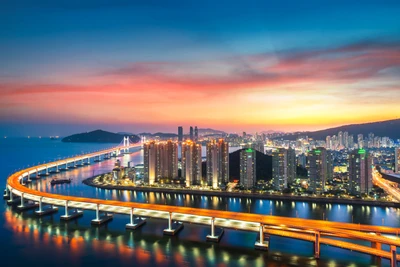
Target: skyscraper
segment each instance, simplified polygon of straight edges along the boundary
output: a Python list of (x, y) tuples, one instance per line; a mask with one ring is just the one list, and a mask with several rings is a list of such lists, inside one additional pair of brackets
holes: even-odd
[(150, 185), (154, 184), (156, 177), (156, 164), (157, 146), (155, 141), (151, 141), (143, 144), (144, 158), (144, 183), (150, 184)]
[(358, 148), (361, 149), (364, 147), (364, 143), (363, 136), (362, 134), (358, 134), (357, 139), (358, 144)]
[(222, 139), (217, 141), (215, 140), (210, 141), (207, 145), (207, 183), (213, 187), (214, 189), (219, 187), (219, 185), (229, 182), (229, 144)]
[(197, 126), (195, 126), (194, 133), (194, 141), (197, 142), (198, 140), (198, 130)]
[(351, 152), (349, 156), (349, 191), (354, 194), (359, 193), (367, 193), (371, 191), (372, 187), (372, 156), (368, 154), (366, 150), (362, 149), (358, 149)]
[(331, 136), (327, 136), (326, 139), (326, 149), (331, 149), (332, 146), (331, 141), (332, 143), (331, 139)]
[(308, 157), (308, 161), (309, 171), (308, 171), (310, 186), (310, 190), (315, 193), (320, 194), (324, 192), (326, 182), (329, 174), (327, 160), (327, 152), (325, 148), (319, 147), (309, 152)]
[(338, 136), (339, 145), (339, 149), (343, 149), (344, 145), (343, 138), (343, 132), (341, 131), (339, 131)]
[(178, 128), (178, 141), (181, 142), (183, 141), (183, 128), (184, 127), (180, 126)]
[(166, 142), (156, 142), (154, 141), (148, 142), (143, 145), (144, 155), (144, 182), (151, 185), (155, 183), (159, 178), (174, 178), (178, 177), (178, 144), (170, 140)]
[(277, 190), (282, 190), (288, 187), (288, 183), (292, 183), (296, 177), (296, 160), (295, 151), (290, 148), (288, 149), (280, 148), (273, 152), (272, 159), (273, 180), (274, 188)]
[(256, 182), (256, 150), (249, 148), (247, 149), (242, 149), (240, 152), (240, 184), (245, 185), (243, 186), (247, 189), (253, 188)]
[(197, 144), (191, 141), (187, 141), (182, 143), (182, 176), (186, 181), (186, 186), (197, 185), (201, 184), (202, 174), (202, 148), (201, 144)]
[(396, 147), (398, 148), (395, 148), (395, 173), (396, 173), (400, 174), (400, 147)]
[(192, 142), (194, 137), (193, 132), (193, 128), (194, 127), (190, 126), (190, 139)]

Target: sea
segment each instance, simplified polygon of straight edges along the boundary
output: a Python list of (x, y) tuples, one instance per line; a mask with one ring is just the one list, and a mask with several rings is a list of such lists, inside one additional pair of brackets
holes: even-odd
[[(144, 226), (134, 231), (125, 230), (125, 226), (129, 221), (129, 216), (116, 214), (112, 222), (100, 227), (94, 227), (89, 223), (95, 216), (94, 211), (85, 211), (83, 217), (69, 222), (60, 221), (60, 217), (65, 211), (61, 206), (58, 213), (40, 218), (35, 215), (33, 211), (20, 212), (1, 201), (0, 208), (0, 252), (1, 266), (238, 266), (391, 266), (388, 260), (336, 247), (321, 245), (321, 256), (318, 260), (313, 257), (313, 244), (305, 241), (273, 236), (270, 237), (270, 246), (268, 251), (258, 251), (254, 249), (257, 233), (243, 231), (239, 229), (226, 229), (220, 243), (206, 243), (206, 235), (210, 233), (209, 227), (203, 225), (185, 224), (183, 229), (176, 237), (164, 236), (163, 231), (167, 226), (167, 220), (149, 218)], [(111, 171), (116, 158), (104, 161), (57, 174), (61, 178), (72, 178), (72, 184), (50, 185), (51, 176), (33, 182), (29, 187), (39, 190), (60, 194), (127, 201), (255, 213), (259, 214), (316, 219), (354, 223), (400, 227), (400, 209), (394, 208), (362, 205), (326, 204), (287, 200), (283, 201), (250, 199), (245, 197), (217, 197), (180, 194), (98, 189), (84, 185), (81, 181), (92, 176)], [(37, 164), (113, 147), (116, 144), (66, 143), (48, 138), (2, 138), (0, 142), (0, 186), (5, 189), (7, 177), (15, 171)], [(118, 157), (123, 165), (143, 163), (143, 151), (137, 148), (131, 154)], [(359, 244), (371, 245), (367, 242), (358, 241)], [(387, 245), (382, 248), (388, 250)]]

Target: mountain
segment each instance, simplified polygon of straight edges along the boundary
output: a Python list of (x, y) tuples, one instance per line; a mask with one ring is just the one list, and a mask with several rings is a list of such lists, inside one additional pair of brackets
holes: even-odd
[(364, 138), (370, 133), (374, 133), (374, 135), (382, 137), (386, 136), (390, 138), (395, 140), (400, 138), (400, 119), (394, 119), (396, 120), (391, 120), (376, 122), (361, 124), (356, 124), (348, 125), (316, 131), (311, 132), (299, 132), (278, 137), (279, 139), (292, 140), (296, 140), (297, 137), (302, 136), (307, 136), (316, 140), (325, 140), (326, 136), (337, 135), (339, 131), (345, 132), (346, 130), (350, 135), (354, 135), (355, 141), (358, 134), (363, 134)]
[[(83, 133), (76, 134), (69, 136), (66, 137), (62, 139), (62, 142), (76, 142), (85, 143), (83, 142), (92, 143), (121, 143), (126, 135), (99, 130), (95, 130), (95, 131)], [(129, 135), (130, 139), (131, 142), (135, 143), (140, 141), (139, 137), (135, 135)]]
[[(258, 151), (256, 151), (256, 179), (259, 180), (264, 180), (268, 181), (272, 179), (272, 156), (266, 155)], [(229, 176), (231, 180), (239, 180), (240, 178), (240, 153), (241, 149), (236, 151), (229, 154)]]

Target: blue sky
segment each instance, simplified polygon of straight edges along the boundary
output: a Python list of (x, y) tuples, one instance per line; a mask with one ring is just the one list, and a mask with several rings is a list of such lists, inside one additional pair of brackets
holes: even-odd
[[(189, 64), (176, 72), (185, 77), (195, 74), (205, 78), (229, 68), (238, 68), (226, 63), (232, 58), (240, 68), (256, 69), (256, 64), (248, 58), (264, 55), (274, 56), (276, 61), (298, 54), (302, 55), (360, 44), (371, 45), (381, 45), (385, 50), (391, 43), (391, 50), (397, 51), (400, 37), (400, 1), (100, 1), (18, 1), (2, 1), (0, 17), (0, 82), (3, 88), (14, 90), (26, 86), (64, 85), (69, 86), (106, 85), (116, 81), (99, 76), (122, 69), (138, 63), (182, 63)], [(18, 121), (33, 119), (30, 112), (19, 105), (12, 108), (0, 108), (0, 122), (4, 129), (8, 125), (18, 125)], [(155, 127), (144, 127), (140, 130), (172, 129), (172, 124), (181, 124), (178, 117), (174, 123), (171, 118), (165, 126), (159, 117), (154, 115), (150, 124)], [(265, 121), (247, 125), (242, 121), (243, 127), (251, 129), (279, 127), (275, 122)], [(345, 91), (379, 82), (369, 79), (346, 85)], [(130, 120), (115, 124), (121, 126), (134, 125), (143, 125), (143, 121)], [(52, 124), (52, 119), (37, 115), (33, 121)], [(221, 127), (239, 130), (240, 125), (232, 120), (232, 125), (226, 124)], [(92, 121), (96, 118), (82, 116), (77, 124), (81, 125), (86, 120)], [(213, 62), (212, 66), (199, 69), (198, 65), (206, 62)], [(397, 74), (397, 65), (392, 62), (389, 71)], [(290, 122), (291, 127), (281, 127), (289, 129), (305, 128)], [(11, 106), (13, 100), (5, 99), (0, 104)], [(60, 122), (67, 121), (68, 114), (60, 114)], [(193, 117), (204, 123), (205, 118), (197, 114)], [(367, 118), (355, 118), (355, 122), (364, 121)], [(31, 130), (36, 133), (40, 132), (32, 125)], [(99, 117), (94, 124), (102, 125)], [(323, 56), (336, 57), (334, 53)], [(341, 124), (337, 119), (332, 125)], [(12, 126), (15, 133), (19, 126)], [(190, 94), (195, 89), (187, 88)], [(216, 121), (213, 126), (220, 126)], [(31, 109), (39, 110), (39, 106)], [(82, 106), (83, 110), (90, 107)]]

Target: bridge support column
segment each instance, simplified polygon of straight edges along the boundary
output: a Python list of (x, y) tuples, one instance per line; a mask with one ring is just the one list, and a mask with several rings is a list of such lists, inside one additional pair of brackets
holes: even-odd
[(129, 229), (134, 230), (138, 228), (146, 223), (146, 219), (137, 217), (138, 218), (134, 218), (134, 208), (132, 208), (130, 212), (130, 223), (128, 224), (126, 224), (126, 229)]
[(42, 207), (42, 201), (43, 197), (40, 197), (39, 202), (39, 210), (36, 212), (41, 213), (43, 212)]
[(315, 232), (315, 236), (314, 249), (314, 257), (317, 259), (321, 258), (320, 257), (320, 232)]
[(391, 257), (390, 262), (391, 260), (390, 266), (392, 267), (396, 267), (397, 265), (397, 253), (396, 251), (397, 247), (392, 245), (390, 248)]
[(21, 197), (20, 195), (21, 199), (21, 202), (19, 206), (17, 207), (23, 208), (24, 206), (24, 193), (21, 193)]
[(12, 202), (13, 202), (14, 197), (13, 196), (12, 189), (10, 189), (10, 197), (9, 201)]
[(100, 225), (110, 221), (113, 219), (113, 215), (111, 214), (105, 213), (105, 215), (101, 216), (100, 217), (100, 212), (99, 205), (101, 204), (97, 204), (96, 207), (96, 219), (93, 219), (91, 222), (92, 225)]
[(28, 170), (28, 175), (27, 182), (31, 182), (30, 175), (30, 174)]
[(75, 209), (75, 211), (72, 211), (70, 214), (68, 210), (69, 208), (69, 202), (70, 201), (66, 200), (65, 205), (65, 215), (61, 216), (60, 219), (66, 221), (67, 221), (83, 216), (83, 211)]
[(56, 168), (56, 173), (59, 173), (59, 165), (57, 163)]
[(9, 190), (7, 186), (7, 183), (4, 191), (3, 199), (9, 199)]
[(215, 227), (215, 219), (213, 216), (211, 219), (211, 224), (210, 222), (211, 228), (211, 235), (207, 235), (206, 240), (209, 241), (218, 243), (220, 240), (224, 232), (223, 228), (217, 229), (217, 233), (216, 234)]
[(65, 213), (64, 217), (66, 217), (67, 219), (68, 215), (68, 199), (65, 203)]
[(261, 222), (259, 228), (259, 240), (256, 240), (255, 245), (255, 249), (262, 250), (268, 250), (269, 244), (269, 236), (266, 241), (264, 237), (264, 226)]
[[(381, 248), (382, 244), (377, 242), (371, 242), (371, 248), (374, 248), (380, 250), (383, 248)], [(377, 237), (378, 236), (382, 235), (380, 233), (376, 233)]]
[(182, 228), (183, 230), (183, 223), (179, 222), (172, 222), (172, 212), (169, 212), (168, 217), (168, 229), (164, 229), (163, 233), (165, 234), (163, 235), (174, 235), (178, 233)]

